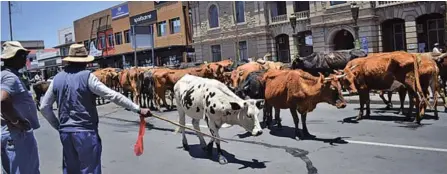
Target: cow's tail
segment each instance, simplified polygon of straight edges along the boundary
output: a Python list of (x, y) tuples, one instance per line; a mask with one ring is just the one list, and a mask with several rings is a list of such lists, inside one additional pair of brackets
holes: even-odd
[(422, 60), (420, 54), (414, 55), (413, 53), (414, 60), (414, 64), (413, 62), (414, 68), (414, 73), (416, 86), (417, 94), (421, 100), (422, 102), (423, 100), (425, 104), (429, 105), (430, 109), (434, 109), (433, 108), (428, 101), (424, 93), (420, 84), (420, 78), (419, 69), (420, 63)]

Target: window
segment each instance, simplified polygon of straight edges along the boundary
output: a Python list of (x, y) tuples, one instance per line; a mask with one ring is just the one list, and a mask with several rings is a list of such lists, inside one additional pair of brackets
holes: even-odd
[(99, 44), (98, 49), (101, 49), (106, 48), (106, 44), (105, 37), (103, 34), (102, 37), (101, 35), (99, 39), (100, 45)]
[(173, 18), (175, 19), (171, 19), (170, 22), (170, 33), (172, 34), (179, 33), (181, 29), (180, 18)]
[(118, 32), (116, 33), (115, 34), (115, 41), (116, 45), (121, 45), (122, 43), (122, 32)]
[(125, 43), (130, 43), (130, 37), (129, 30), (125, 30), (127, 31), (124, 31), (124, 39)]
[(241, 23), (245, 22), (244, 10), (245, 6), (245, 2), (243, 1), (235, 1), (235, 5), (236, 17), (236, 21), (237, 23)]
[(157, 23), (157, 28), (158, 32), (157, 30), (157, 34), (160, 38), (160, 36), (165, 36), (166, 34), (166, 26), (167, 28), (166, 23), (166, 21), (162, 21), (162, 22)]
[(212, 56), (212, 61), (214, 62), (221, 61), (221, 49), (220, 45), (213, 45), (211, 46)]
[(240, 41), (238, 45), (239, 56), (239, 60), (248, 60), (247, 42), (248, 41)]
[(93, 41), (93, 45), (94, 45), (96, 49), (98, 49), (97, 40), (98, 39), (94, 38), (90, 41)]
[(404, 23), (396, 23), (394, 24), (393, 24), (394, 46), (394, 50), (398, 51), (399, 50), (405, 50), (405, 38)]
[(218, 12), (217, 6), (213, 4), (213, 5), (210, 6), (208, 13), (209, 26), (210, 28), (214, 28), (219, 27)]
[(113, 34), (109, 34), (108, 36), (107, 34), (108, 40), (108, 46), (110, 47), (114, 47), (114, 39)]
[(330, 1), (330, 5), (332, 6), (342, 4), (347, 3), (347, 1)]
[(295, 1), (294, 4), (294, 12), (310, 11), (309, 10), (309, 1)]

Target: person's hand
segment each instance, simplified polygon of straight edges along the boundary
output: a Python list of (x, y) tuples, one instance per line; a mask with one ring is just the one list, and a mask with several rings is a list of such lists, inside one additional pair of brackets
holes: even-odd
[(152, 114), (149, 109), (145, 108), (141, 108), (140, 111), (140, 113), (139, 114), (144, 117), (148, 117), (152, 116)]

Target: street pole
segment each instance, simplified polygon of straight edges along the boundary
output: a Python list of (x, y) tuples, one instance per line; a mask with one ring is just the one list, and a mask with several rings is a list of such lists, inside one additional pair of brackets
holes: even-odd
[(152, 35), (151, 38), (152, 36), (152, 44), (151, 48), (152, 46), (152, 52), (151, 50), (152, 54), (152, 67), (155, 67), (155, 57), (154, 57), (155, 55), (154, 50), (155, 44), (154, 33), (154, 29), (153, 25), (150, 26)]
[(134, 40), (133, 38), (134, 42), (133, 40), (134, 44), (134, 64), (136, 68), (138, 67), (137, 58), (137, 51), (136, 36), (135, 29), (135, 25), (132, 25), (133, 36)]
[(354, 22), (355, 41), (354, 42), (355, 49), (360, 49), (359, 36), (358, 18), (359, 16), (359, 7), (356, 2), (353, 2), (351, 5), (351, 11)]
[(10, 30), (10, 40), (12, 41), (13, 40), (12, 29), (12, 23), (11, 8), (11, 3), (12, 2), (8, 1), (9, 16), (9, 20)]
[(291, 16), (289, 18), (291, 26), (292, 26), (293, 32), (294, 43), (296, 48), (295, 53), (295, 55), (293, 59), (291, 57), (291, 62), (292, 62), (297, 58), (299, 58), (300, 50), (300, 45), (299, 40), (298, 33), (294, 33), (296, 32), (296, 18), (295, 14), (291, 14)]

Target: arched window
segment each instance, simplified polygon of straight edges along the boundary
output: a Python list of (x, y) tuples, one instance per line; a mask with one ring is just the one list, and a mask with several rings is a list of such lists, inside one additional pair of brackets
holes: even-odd
[(217, 6), (213, 4), (209, 8), (209, 15), (208, 13), (209, 24), (210, 28), (214, 28), (219, 27), (218, 15), (218, 11)]

